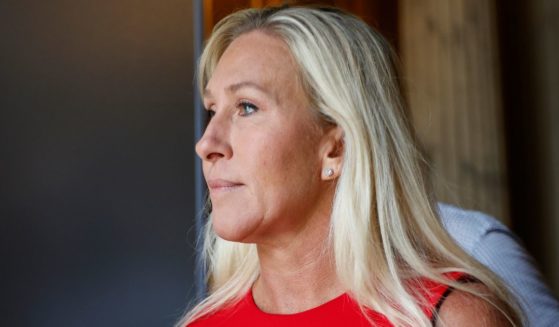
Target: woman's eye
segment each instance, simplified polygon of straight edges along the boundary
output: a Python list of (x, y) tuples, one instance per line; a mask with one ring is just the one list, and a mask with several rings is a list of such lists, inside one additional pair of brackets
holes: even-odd
[(215, 111), (210, 109), (206, 109), (205, 125), (207, 126), (212, 118), (215, 116)]
[(255, 105), (251, 104), (253, 103), (245, 102), (244, 101), (239, 104), (240, 110), (239, 116), (248, 116), (258, 111), (258, 109)]

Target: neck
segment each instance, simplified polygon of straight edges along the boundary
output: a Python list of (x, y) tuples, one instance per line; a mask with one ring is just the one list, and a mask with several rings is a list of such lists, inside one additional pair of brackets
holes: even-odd
[(299, 234), (305, 237), (295, 237), (287, 243), (282, 242), (283, 245), (258, 245), (258, 251), (260, 266), (260, 275), (253, 287), (253, 295), (256, 305), (265, 312), (281, 314), (291, 314), (311, 309), (329, 301), (343, 293), (343, 288), (337, 277), (331, 245), (328, 241), (328, 221), (321, 222)]

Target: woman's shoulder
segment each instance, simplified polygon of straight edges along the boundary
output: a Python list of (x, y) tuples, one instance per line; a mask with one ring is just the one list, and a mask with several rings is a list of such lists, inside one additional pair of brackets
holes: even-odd
[(433, 326), (472, 326), (474, 323), (476, 326), (489, 327), (511, 326), (504, 313), (497, 308), (504, 307), (493, 293), (483, 283), (469, 275), (461, 272), (451, 272), (442, 275), (450, 282), (456, 282), (462, 284), (467, 284), (467, 287), (471, 292), (456, 288), (448, 284), (436, 282), (425, 278), (421, 279), (422, 283), (422, 292), (427, 302), (426, 312), (430, 317)]
[[(496, 297), (490, 292), (489, 288), (476, 279), (469, 275), (461, 272), (450, 272), (442, 275), (449, 283), (442, 283), (422, 277), (415, 280), (415, 284), (411, 286), (416, 288), (419, 292), (424, 311), (428, 316), (432, 322), (432, 326), (472, 326), (472, 324), (479, 326), (511, 326), (506, 317), (498, 308), (503, 306)], [(452, 282), (463, 284), (467, 284), (467, 288), (474, 293), (452, 287)]]
[(471, 290), (477, 293), (485, 295), (485, 299), (465, 291), (455, 289), (446, 296), (439, 309), (437, 320), (435, 326), (472, 326), (473, 321), (478, 326), (484, 327), (495, 326), (511, 326), (504, 313), (499, 310), (499, 301), (493, 296), (485, 285), (478, 282), (468, 284)]
[[(416, 294), (417, 299), (423, 306), (423, 308), (426, 313), (430, 317), (438, 311), (443, 302), (450, 293), (454, 290), (453, 287), (448, 284), (435, 281), (425, 277), (419, 277), (408, 280), (408, 286), (410, 290)], [(449, 282), (465, 283), (473, 280), (469, 275), (459, 272), (448, 272), (441, 276)]]

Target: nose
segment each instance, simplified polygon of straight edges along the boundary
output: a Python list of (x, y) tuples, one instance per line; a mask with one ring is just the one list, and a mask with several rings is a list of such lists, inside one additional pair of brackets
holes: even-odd
[(214, 162), (221, 158), (229, 159), (232, 155), (232, 150), (228, 140), (229, 128), (228, 124), (219, 117), (216, 114), (209, 122), (204, 133), (196, 145), (195, 148), (197, 154), (203, 161)]

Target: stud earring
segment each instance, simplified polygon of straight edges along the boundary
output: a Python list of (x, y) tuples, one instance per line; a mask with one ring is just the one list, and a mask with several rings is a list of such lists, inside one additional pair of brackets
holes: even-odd
[(332, 168), (329, 168), (325, 169), (325, 175), (328, 177), (332, 177), (334, 174), (334, 170)]

